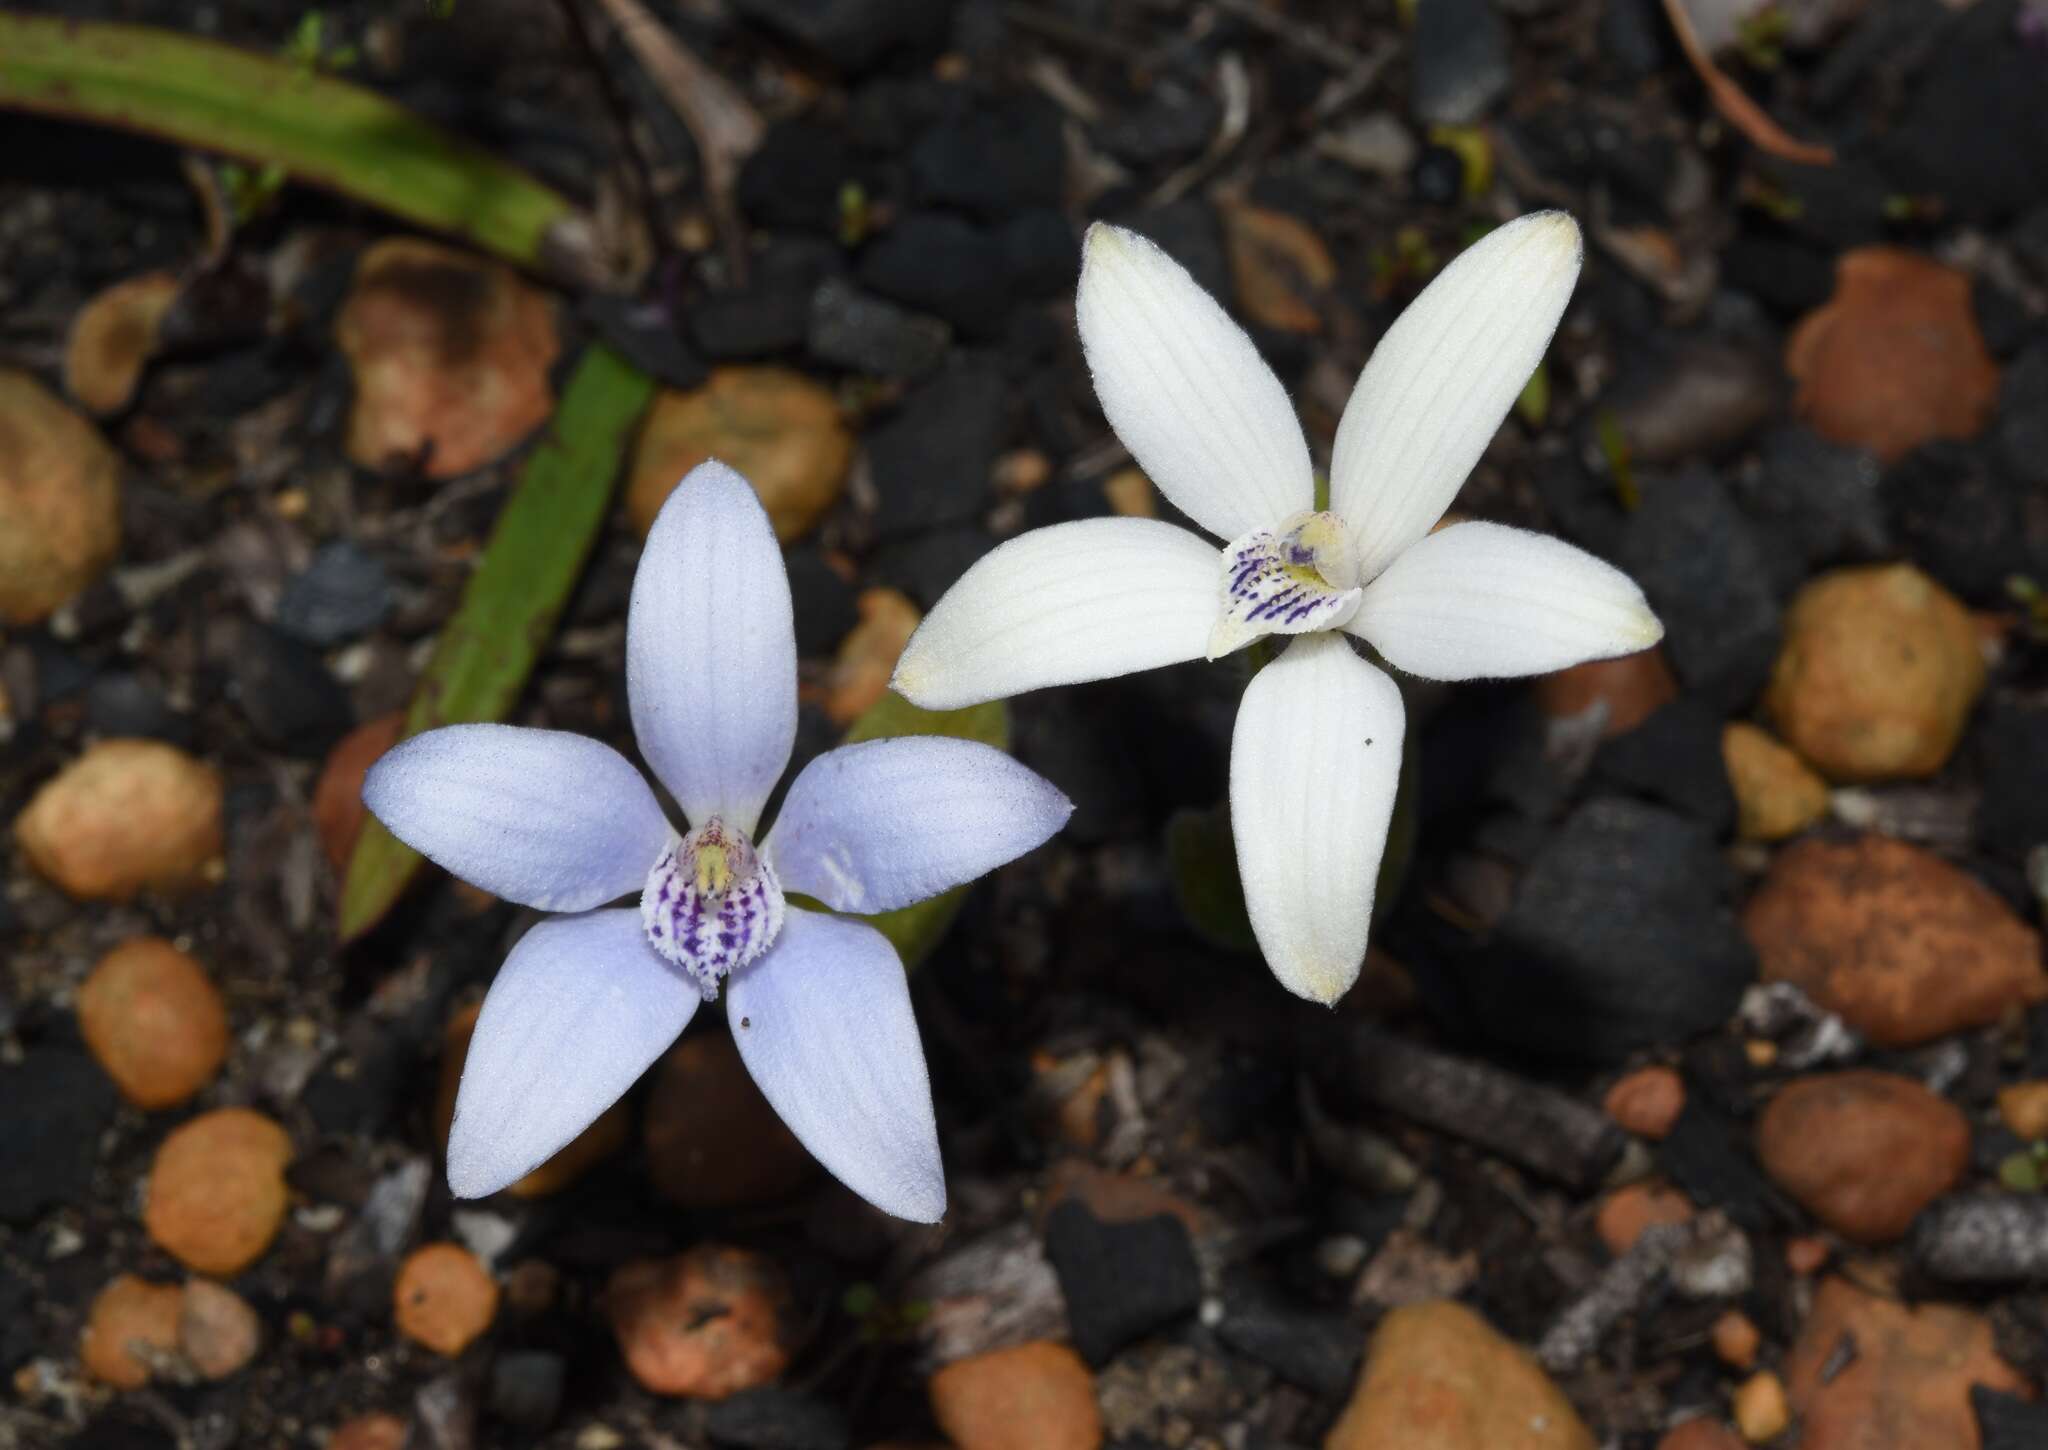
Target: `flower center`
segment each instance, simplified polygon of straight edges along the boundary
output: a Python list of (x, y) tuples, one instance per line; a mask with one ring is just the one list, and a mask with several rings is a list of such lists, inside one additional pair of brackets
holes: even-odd
[(1339, 627), (1356, 614), (1361, 596), (1349, 530), (1342, 519), (1330, 512), (1303, 512), (1283, 521), (1276, 529), (1254, 531), (1231, 543), (1223, 553), (1221, 613), (1209, 639), (1208, 655), (1213, 661), (1266, 634), (1297, 634)]
[(656, 952), (689, 973), (706, 1001), (716, 996), (721, 979), (765, 952), (784, 923), (785, 899), (778, 880), (746, 835), (714, 816), (666, 851), (648, 875), (640, 906), (647, 939)]

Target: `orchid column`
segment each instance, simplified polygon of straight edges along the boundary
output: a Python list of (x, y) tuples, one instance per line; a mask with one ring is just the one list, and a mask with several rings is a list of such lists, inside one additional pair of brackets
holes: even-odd
[[(771, 830), (760, 831), (761, 812), (789, 760), (796, 728), (796, 655), (790, 589), (772, 528), (748, 481), (721, 463), (704, 463), (680, 483), (657, 516), (635, 577), (627, 629), (628, 698), (640, 752), (679, 804), (689, 829), (677, 833), (637, 768), (606, 744), (564, 732), (482, 724), (435, 729), (398, 745), (369, 771), (363, 800), (397, 837), (462, 878), (506, 900), (553, 913), (516, 944), (485, 999), (462, 1076), (448, 1151), (449, 1185), (460, 1198), (492, 1194), (547, 1160), (621, 1096), (723, 986), (736, 1047), (764, 1095), (814, 1157), (852, 1189), (891, 1214), (928, 1223), (942, 1216), (947, 1201), (925, 1064), (901, 961), (880, 931), (834, 912), (873, 914), (900, 908), (975, 878), (1046, 841), (1072, 812), (1058, 790), (997, 749), (938, 736), (872, 740), (823, 753), (796, 775)], [(823, 904), (825, 913), (788, 904), (790, 892)], [(637, 906), (605, 905), (637, 893)]]
[(1356, 980), (1365, 951), (1375, 880), (1398, 783), (1405, 712), (1395, 683), (1346, 639), (1364, 639), (1394, 668), (1441, 681), (1524, 675), (1645, 649), (1663, 634), (1638, 588), (1614, 567), (1554, 538), (1483, 522), (1433, 530), (1546, 351), (1580, 271), (1581, 235), (1566, 213), (1527, 215), (1491, 233), (1451, 262), (1387, 331), (1357, 383), (1334, 440), (1328, 511), (1316, 512), (1309, 448), (1286, 392), (1247, 336), (1177, 263), (1144, 237), (1100, 223), (1087, 233), (1077, 309), (1082, 342), (1106, 418), (1163, 495), (1225, 546), (1163, 521), (1115, 518), (1056, 525), (1016, 538), (977, 562), (929, 614), (903, 654), (893, 684), (915, 704), (938, 710), (1230, 652), (1266, 635), (1291, 638), (1282, 654), (1254, 677), (1241, 703), (1232, 746), (1229, 803), (1252, 929), (1276, 978), (1300, 996), (1331, 1004)]

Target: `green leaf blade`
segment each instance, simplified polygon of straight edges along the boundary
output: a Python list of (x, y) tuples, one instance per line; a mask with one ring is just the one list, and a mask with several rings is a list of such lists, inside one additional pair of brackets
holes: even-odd
[(151, 27), (0, 13), (0, 106), (123, 128), (263, 166), (280, 166), (296, 180), (333, 190), (416, 224), (459, 238), (526, 268), (569, 273), (585, 283), (601, 280), (590, 223), (572, 202), (524, 172), (442, 130), (375, 92), (283, 59)]
[[(546, 434), (529, 456), (453, 616), (443, 630), (413, 696), (403, 738), (448, 724), (500, 720), (509, 712), (549, 639), (605, 518), (634, 426), (653, 393), (652, 380), (604, 346), (594, 345), (579, 361)], [(367, 820), (349, 863), (340, 908), (340, 936), (353, 940), (380, 921), (414, 877), (423, 859), (394, 838), (374, 817)]]

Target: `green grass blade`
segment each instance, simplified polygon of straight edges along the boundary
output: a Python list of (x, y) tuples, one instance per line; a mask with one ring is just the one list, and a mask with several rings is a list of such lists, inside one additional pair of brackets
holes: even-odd
[[(846, 743), (899, 736), (940, 735), (973, 740), (1007, 751), (1011, 737), (1006, 704), (997, 701), (953, 711), (937, 712), (921, 710), (891, 690), (857, 720), (845, 736)], [(914, 968), (937, 946), (959, 912), (970, 886), (963, 885), (913, 905), (864, 919), (890, 939), (907, 968)]]
[[(595, 344), (582, 356), (547, 433), (529, 457), (454, 615), (441, 633), (408, 712), (405, 736), (452, 723), (499, 720), (507, 713), (530, 674), (580, 573), (611, 500), (613, 487), (634, 428), (652, 393), (652, 380), (603, 346)], [(342, 893), (339, 930), (344, 941), (359, 936), (382, 918), (415, 874), (422, 860), (370, 817), (351, 857)]]
[(319, 73), (301, 64), (151, 27), (73, 21), (0, 12), (0, 106), (140, 131), (179, 144), (280, 168), (296, 180), (330, 189), (424, 227), (457, 237), (519, 265), (593, 283), (603, 280), (594, 231), (586, 216), (563, 196), (487, 152), (442, 131), (369, 89)]

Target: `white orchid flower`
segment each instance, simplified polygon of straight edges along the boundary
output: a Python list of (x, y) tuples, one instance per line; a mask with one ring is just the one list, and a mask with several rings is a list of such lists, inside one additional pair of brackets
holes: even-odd
[(1039, 529), (1006, 543), (976, 563), (933, 608), (901, 657), (893, 685), (917, 705), (946, 708), (1230, 652), (1267, 634), (1295, 638), (1250, 682), (1235, 724), (1230, 775), (1231, 818), (1249, 917), (1265, 958), (1284, 987), (1330, 1004), (1356, 980), (1365, 951), (1376, 876), (1398, 783), (1405, 712), (1395, 683), (1343, 637), (1357, 635), (1397, 669), (1442, 681), (1524, 675), (1645, 649), (1663, 633), (1637, 585), (1611, 566), (1552, 537), (1475, 521), (1432, 531), (1546, 351), (1580, 270), (1582, 240), (1569, 215), (1545, 211), (1497, 228), (1450, 263), (1386, 332), (1357, 383), (1335, 436), (1328, 511), (1316, 512), (1309, 448), (1285, 390), (1248, 337), (1179, 265), (1146, 238), (1100, 223), (1088, 230), (1077, 307), (1080, 337), (1106, 418), (1162, 494), (1226, 547), (1164, 521), (1096, 518)]
[[(502, 899), (561, 914), (535, 926), (515, 945), (487, 995), (467, 1054), (448, 1151), (449, 1185), (458, 1197), (483, 1197), (517, 1180), (565, 1146), (631, 1086), (725, 982), (729, 1025), (743, 1061), (768, 1100), (812, 1155), (855, 1192), (894, 1216), (932, 1223), (947, 1203), (926, 1068), (903, 967), (887, 938), (867, 924), (786, 904), (785, 892), (802, 893), (834, 911), (877, 913), (910, 904), (981, 875), (1048, 840), (1073, 809), (1062, 793), (1000, 750), (937, 736), (874, 740), (825, 752), (796, 775), (772, 829), (755, 844), (760, 813), (791, 755), (797, 720), (795, 640), (789, 584), (771, 524), (747, 481), (724, 464), (704, 463), (678, 485), (651, 528), (630, 598), (627, 657), (630, 712), (641, 752), (694, 828), (679, 836), (639, 771), (610, 746), (570, 733), (481, 723), (436, 729), (400, 744), (370, 770), (362, 797), (396, 836), (455, 874)], [(636, 891), (638, 906), (599, 909)]]

